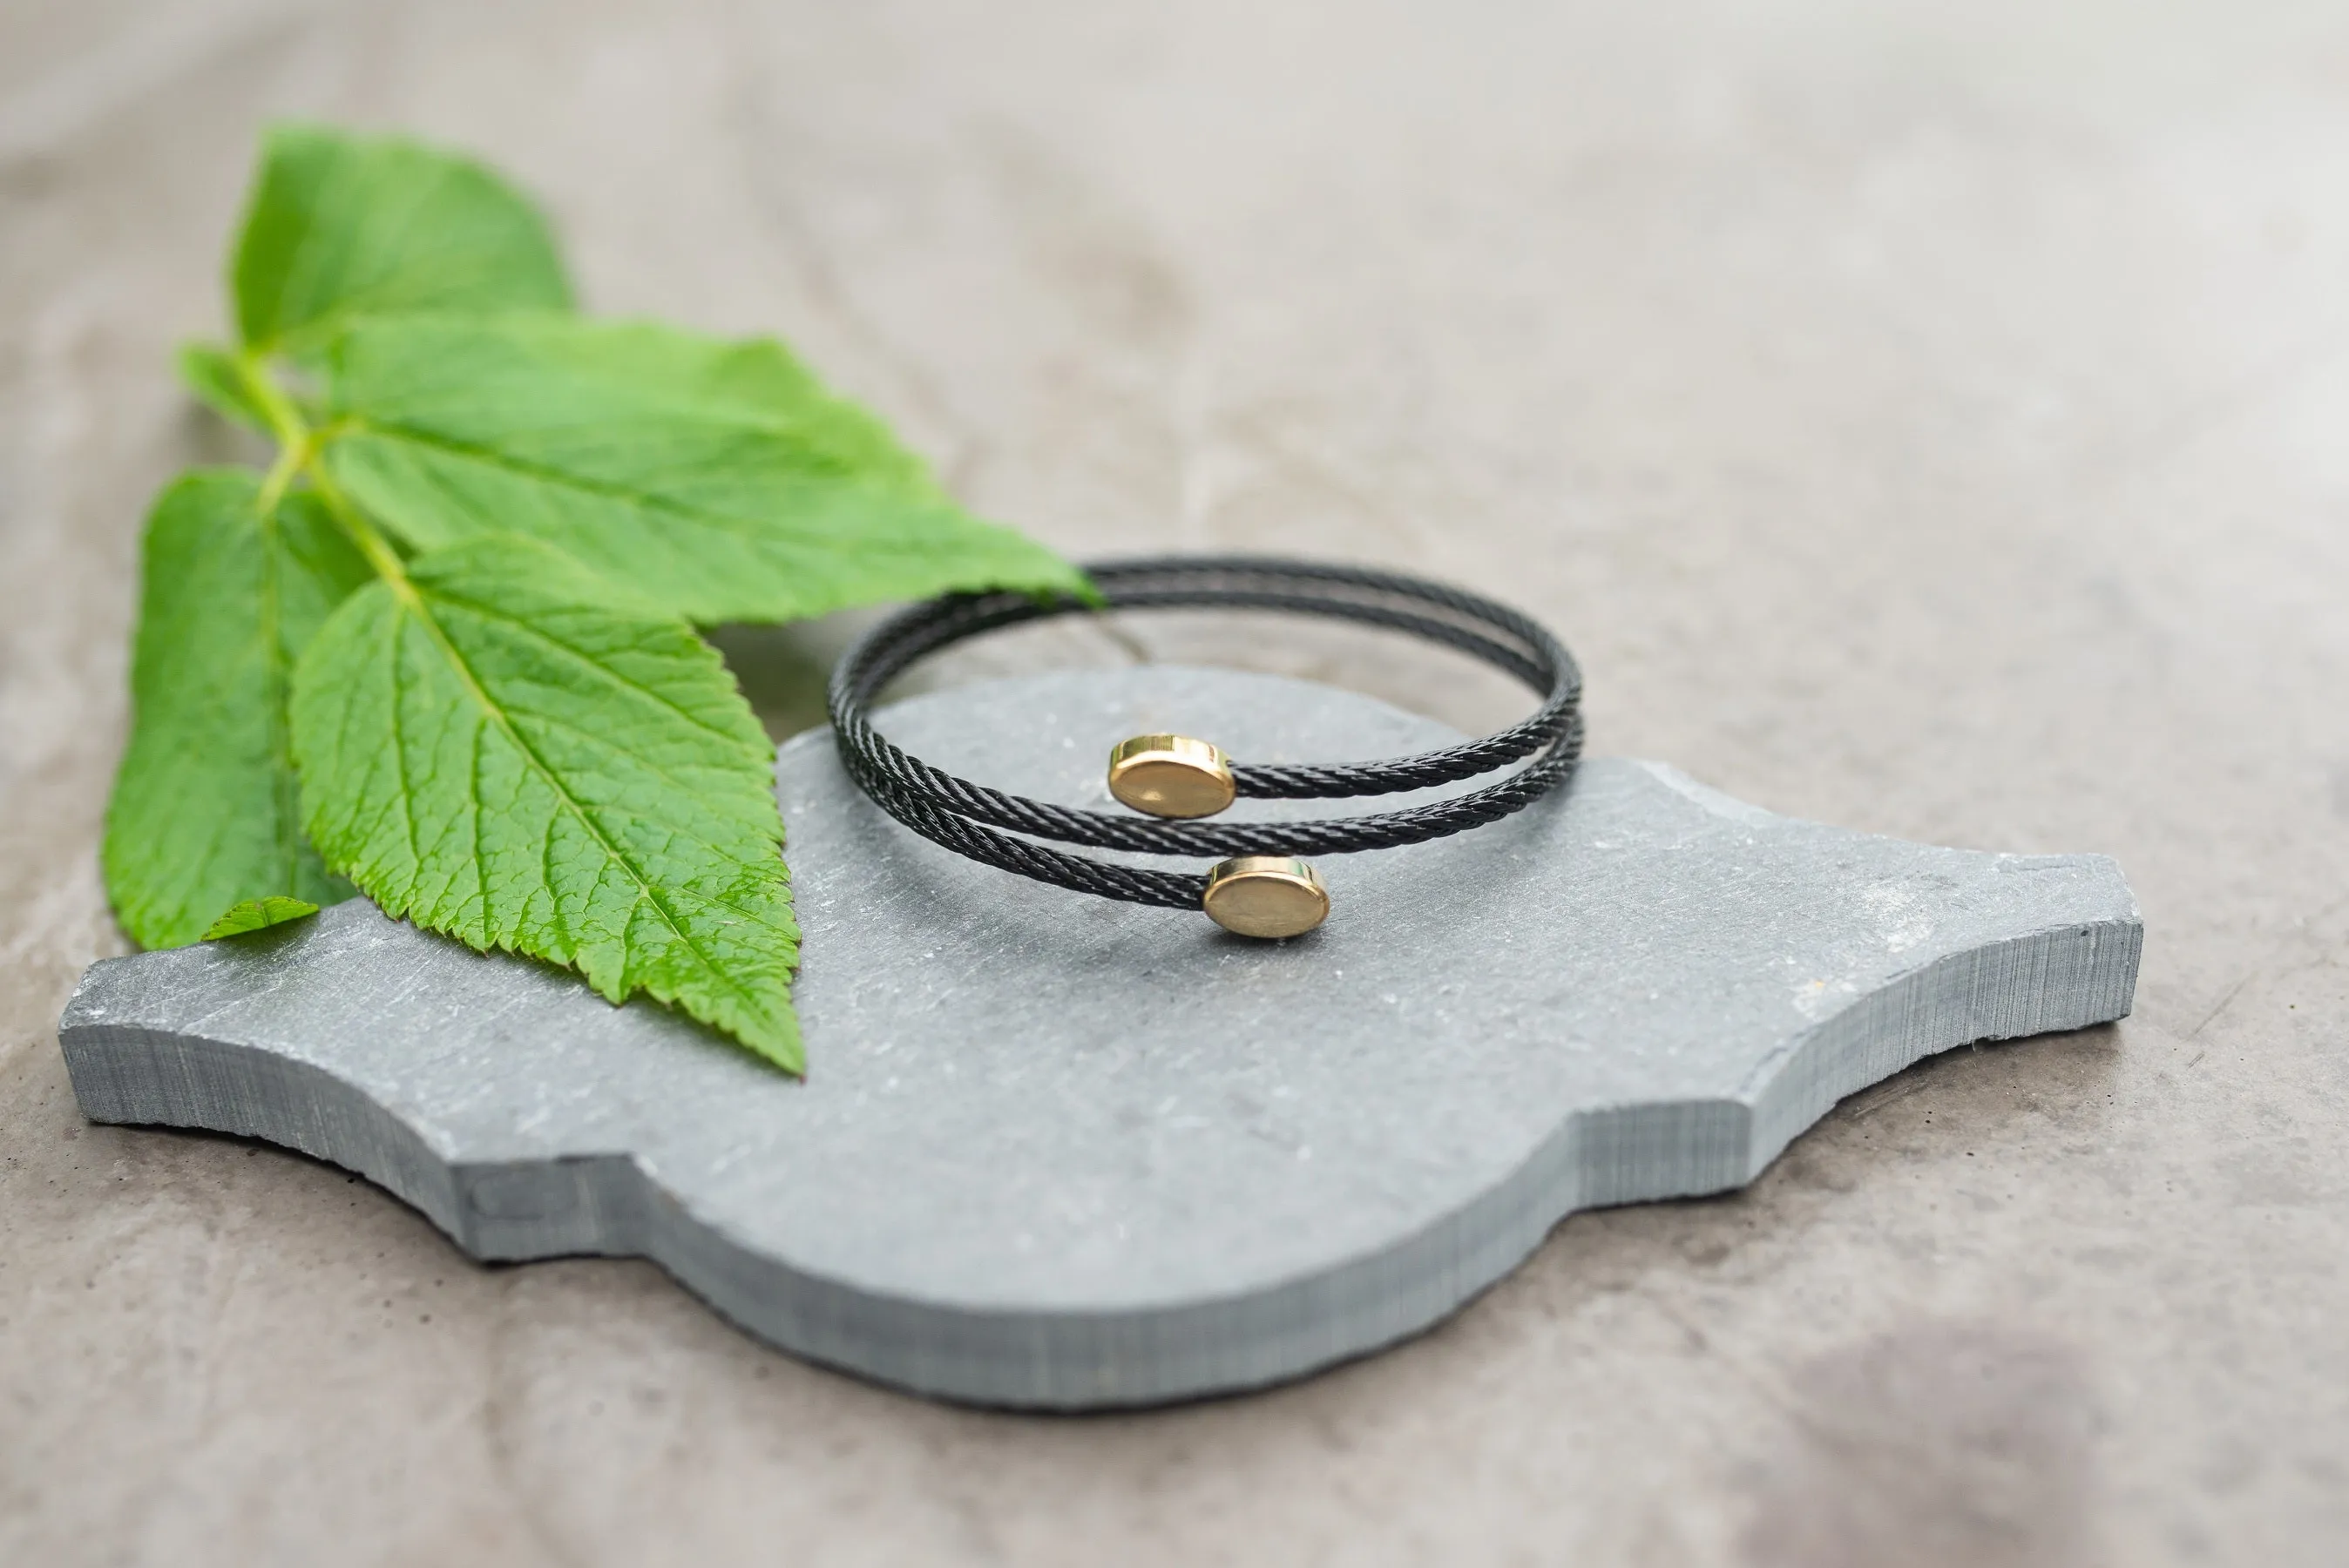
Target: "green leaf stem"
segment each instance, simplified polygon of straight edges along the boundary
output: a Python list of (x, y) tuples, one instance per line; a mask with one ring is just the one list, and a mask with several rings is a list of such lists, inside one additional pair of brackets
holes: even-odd
[(210, 343), (193, 342), (181, 345), (174, 360), (182, 384), (219, 415), (264, 434), (274, 432), (269, 411), (255, 399), (250, 380), (234, 353)]
[(362, 890), (388, 913), (470, 943), (570, 965), (615, 1004), (643, 992), (723, 1031), (786, 1071), (803, 1066), (789, 992), (799, 952), (768, 739), (698, 622), (790, 620), (867, 603), (986, 586), (1091, 595), (1082, 573), (1018, 533), (965, 512), (874, 416), (832, 393), (775, 341), (725, 342), (652, 324), (579, 319), (547, 224), (523, 197), (479, 163), (402, 139), (290, 125), (269, 132), (230, 273), (236, 345), (184, 345), (177, 368), (199, 398), (277, 443), (272, 469), (192, 471), (164, 490), (147, 524), (129, 745), (108, 811), (103, 871), (122, 926), (150, 948), (266, 930)]

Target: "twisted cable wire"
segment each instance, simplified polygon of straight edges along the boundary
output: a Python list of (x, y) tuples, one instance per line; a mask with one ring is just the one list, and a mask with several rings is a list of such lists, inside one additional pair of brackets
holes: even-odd
[(865, 717), (865, 706), (889, 680), (926, 655), (986, 631), (1094, 607), (1072, 597), (1044, 598), (1003, 592), (950, 594), (912, 607), (869, 631), (838, 663), (827, 690), (828, 704), (843, 762), (860, 788), (900, 822), (940, 845), (1007, 871), (1102, 897), (1195, 909), (1206, 878), (1090, 860), (1013, 835), (1160, 855), (1338, 854), (1419, 842), (1496, 820), (1532, 803), (1571, 774), (1582, 744), (1579, 672), (1568, 652), (1542, 625), (1501, 603), (1442, 584), (1371, 570), (1260, 557), (1159, 557), (1099, 563), (1088, 569), (1106, 608), (1259, 609), (1333, 617), (1420, 635), (1498, 666), (1545, 696), (1537, 712), (1506, 730), (1412, 757), (1342, 765), (1230, 765), (1238, 795), (1260, 799), (1336, 799), (1422, 789), (1472, 778), (1532, 756), (1535, 761), (1496, 783), (1453, 798), (1371, 816), (1291, 822), (1218, 823), (1117, 816), (1061, 807), (978, 785), (917, 759), (884, 738)]

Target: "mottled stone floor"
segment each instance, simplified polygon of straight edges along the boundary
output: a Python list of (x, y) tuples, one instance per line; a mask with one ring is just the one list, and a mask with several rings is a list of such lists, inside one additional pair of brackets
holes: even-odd
[[(48, 1563), (1118, 1563), (2325, 1564), (2349, 1548), (2349, 14), (2335, 5), (1613, 5), (350, 4), (17, 0), (0, 11), (0, 1561)], [(405, 126), (478, 149), (519, 174), (555, 211), (595, 306), (785, 335), (907, 430), (971, 501), (1075, 552), (1228, 546), (1347, 554), (1444, 573), (1529, 603), (1563, 629), (1589, 668), (1595, 748), (1659, 758), (1772, 809), (1937, 842), (2117, 855), (2142, 897), (2149, 933), (2137, 1015), (2118, 1027), (1949, 1056), (1847, 1103), (1742, 1197), (1574, 1218), (1522, 1273), (1422, 1342), (1273, 1395), (1113, 1419), (1018, 1419), (921, 1405), (762, 1351), (641, 1264), (472, 1267), (413, 1214), (336, 1171), (232, 1140), (88, 1127), (76, 1112), (52, 1027), (79, 968), (117, 950), (92, 852), (117, 751), (137, 521), (171, 471), (239, 452), (171, 384), (170, 346), (219, 322), (219, 261), (260, 121), (289, 113)], [(1353, 683), (1466, 726), (1506, 712), (1506, 690), (1385, 643), (1252, 634), (1240, 660)], [(810, 723), (827, 626), (722, 639), (778, 733)], [(1138, 629), (1170, 657), (1228, 649), (1212, 623)], [(996, 661), (1107, 653), (1039, 640)]]

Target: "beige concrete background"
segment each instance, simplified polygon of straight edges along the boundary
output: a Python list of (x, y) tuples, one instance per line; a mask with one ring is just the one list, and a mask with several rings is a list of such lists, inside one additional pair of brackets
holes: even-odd
[[(0, 1562), (14, 1563), (1099, 1563), (2318, 1564), (2349, 1552), (2349, 9), (2330, 4), (415, 4), (6, 0), (0, 27)], [(1461, 578), (1552, 617), (1587, 662), (1596, 748), (1658, 757), (1774, 809), (1939, 842), (2119, 856), (2149, 931), (2137, 1014), (2119, 1027), (1951, 1055), (1847, 1102), (1744, 1196), (1576, 1217), (1515, 1277), (1424, 1340), (1276, 1393), (1119, 1418), (1019, 1419), (930, 1406), (802, 1366), (737, 1336), (646, 1264), (470, 1265), (415, 1215), (334, 1169), (227, 1139), (85, 1126), (55, 1047), (54, 1018), (82, 965), (119, 950), (92, 854), (121, 727), (135, 533), (147, 497), (179, 467), (237, 449), (172, 387), (167, 351), (221, 321), (217, 265), (262, 119), (288, 113), (410, 128), (483, 151), (548, 202), (595, 307), (786, 335), (931, 451), (968, 500), (1071, 551), (1257, 545), (1361, 557)], [(1506, 699), (1406, 650), (1257, 635), (1241, 657), (1353, 682), (1471, 725)], [(725, 641), (778, 731), (803, 723), (829, 627)], [(1210, 647), (1208, 632), (1157, 629), (1159, 650)]]

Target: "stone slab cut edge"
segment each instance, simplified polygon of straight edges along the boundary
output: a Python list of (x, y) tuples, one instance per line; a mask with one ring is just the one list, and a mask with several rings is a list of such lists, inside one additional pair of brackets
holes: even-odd
[[(419, 934), (357, 900), (278, 932), (94, 965), (62, 1016), (58, 1036), (85, 1115), (261, 1137), (357, 1171), (412, 1204), (475, 1259), (645, 1255), (748, 1332), (796, 1354), (928, 1395), (997, 1406), (1085, 1409), (1159, 1402), (1279, 1382), (1423, 1331), (1520, 1263), (1566, 1213), (1597, 1205), (1723, 1191), (1746, 1183), (1837, 1100), (1941, 1049), (2113, 1021), (2130, 1010), (2143, 926), (2118, 868), (2100, 855), (2018, 856), (1933, 848), (1778, 818), (1651, 763), (1594, 758), (1567, 793), (1505, 823), (1424, 846), (1323, 861), (1338, 911), (1324, 930), (1291, 944), (1247, 944), (1185, 913), (1115, 905), (1012, 879), (915, 840), (855, 794), (821, 731), (785, 744), (777, 769), (806, 948), (798, 995), (813, 1071), (794, 1084), (656, 1005), (610, 1007), (560, 971)], [(1253, 760), (1384, 757), (1447, 742), (1454, 732), (1362, 696), (1267, 676), (1158, 667), (994, 682), (897, 704), (885, 727), (929, 758), (990, 783), (1108, 810), (1101, 761), (1115, 738), (1156, 729), (1204, 735)], [(1246, 803), (1257, 816), (1312, 814), (1327, 803)]]

